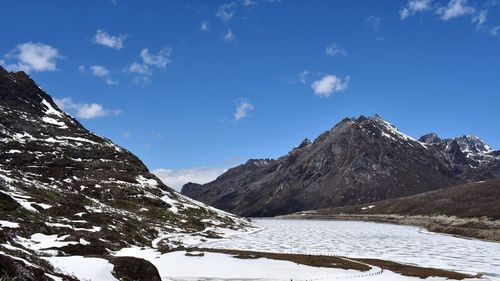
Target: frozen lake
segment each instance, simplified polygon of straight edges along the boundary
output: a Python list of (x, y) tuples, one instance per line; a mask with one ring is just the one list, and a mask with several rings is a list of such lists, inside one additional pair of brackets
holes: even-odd
[(440, 268), (469, 273), (482, 272), (491, 279), (500, 280), (500, 243), (482, 241), (455, 237), (448, 235), (432, 233), (417, 227), (354, 221), (312, 220), (254, 219), (255, 224), (263, 230), (251, 234), (241, 235), (204, 244), (204, 247), (278, 252), (331, 253), (355, 257), (364, 257), (386, 259), (415, 265)]

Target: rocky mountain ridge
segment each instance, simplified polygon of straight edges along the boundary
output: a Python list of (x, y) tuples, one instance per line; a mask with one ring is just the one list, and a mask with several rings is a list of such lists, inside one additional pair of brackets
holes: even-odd
[(312, 142), (306, 139), (301, 144), (279, 159), (254, 159), (229, 170), (214, 181), (203, 185), (188, 183), (182, 189), (181, 193), (221, 209), (245, 216), (272, 216), (313, 209), (353, 205), (416, 194), (465, 182), (495, 178), (500, 175), (500, 151), (494, 151), (485, 143), (476, 137), (470, 136), (441, 140), (436, 134), (430, 134), (416, 140), (402, 133), (394, 126), (377, 115), (371, 117), (345, 118), (330, 130), (321, 134)]
[[(18, 280), (73, 280), (71, 276), (56, 270), (48, 261), (55, 256), (92, 256), (119, 262), (113, 256), (113, 252), (130, 246), (151, 247), (164, 251), (184, 246), (186, 240), (203, 240), (216, 238), (229, 232), (235, 232), (248, 227), (247, 221), (205, 205), (177, 193), (157, 179), (136, 156), (107, 139), (91, 133), (76, 120), (59, 109), (50, 96), (46, 93), (24, 72), (10, 73), (0, 67), (0, 256), (0, 279), (14, 277)], [(126, 268), (126, 260), (120, 259), (118, 268)]]
[(495, 151), (485, 142), (478, 137), (471, 134), (448, 139), (440, 139), (434, 132), (421, 137), (419, 140), (435, 150), (438, 157), (441, 157), (451, 165), (455, 174), (467, 181), (476, 181), (500, 177), (500, 151)]

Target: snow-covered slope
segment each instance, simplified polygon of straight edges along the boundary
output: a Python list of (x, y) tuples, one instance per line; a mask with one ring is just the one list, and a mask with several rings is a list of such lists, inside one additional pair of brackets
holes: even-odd
[(210, 239), (246, 228), (250, 224), (245, 220), (215, 209), (181, 195), (165, 185), (149, 171), (136, 156), (107, 139), (91, 133), (76, 120), (60, 110), (50, 97), (24, 72), (9, 73), (0, 67), (0, 276), (16, 276), (21, 280), (52, 280), (51, 276), (63, 276), (40, 257), (47, 256), (71, 255), (108, 257), (114, 251), (131, 246), (154, 247), (164, 251), (203, 239)]

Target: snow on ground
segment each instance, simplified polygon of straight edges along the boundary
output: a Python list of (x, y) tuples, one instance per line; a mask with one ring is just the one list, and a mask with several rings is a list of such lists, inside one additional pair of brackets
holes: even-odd
[[(80, 244), (80, 242), (74, 241), (64, 241), (69, 235), (60, 236), (59, 238), (57, 234), (51, 235), (47, 235), (39, 233), (35, 233), (29, 238), (30, 239), (18, 236), (15, 241), (20, 244), (24, 247), (33, 250), (41, 250), (51, 248), (57, 248), (75, 244)], [(82, 239), (82, 243), (88, 242)]]
[(105, 281), (119, 281), (112, 274), (113, 266), (108, 260), (100, 258), (96, 258), (77, 256), (69, 256), (67, 257), (47, 257), (43, 258), (51, 263), (55, 268), (59, 269), (60, 272), (75, 276), (80, 280)]
[[(209, 253), (205, 252), (203, 256), (186, 256), (186, 252), (182, 251), (161, 254), (153, 249), (127, 248), (116, 253), (116, 256), (132, 256), (148, 260), (156, 266), (163, 280), (195, 280), (226, 279), (239, 280), (243, 279), (256, 280), (262, 279), (269, 280), (335, 280), (339, 279), (358, 280), (422, 280), (418, 278), (405, 277), (387, 270), (378, 275), (376, 273), (380, 272), (379, 268), (374, 267), (370, 270), (365, 272), (332, 268), (324, 268), (308, 266), (286, 261), (263, 258), (255, 259), (241, 259), (235, 258), (230, 255), (217, 253)], [(442, 278), (429, 278), (428, 280), (446, 280)]]
[(49, 124), (53, 125), (58, 126), (63, 129), (64, 129), (68, 128), (65, 123), (61, 121), (57, 121), (56, 119), (50, 117), (44, 116), (43, 118), (42, 116), (42, 121)]
[(4, 228), (2, 227), (9, 228), (18, 228), (19, 226), (19, 224), (18, 223), (2, 220), (0, 220), (0, 228)]
[(42, 103), (48, 109), (45, 112), (45, 114), (50, 115), (54, 115), (59, 117), (63, 117), (63, 114), (59, 111), (54, 108), (49, 102), (44, 99), (43, 98)]
[(425, 267), (432, 267), (473, 274), (484, 273), (488, 280), (500, 280), (500, 243), (461, 238), (448, 235), (429, 232), (417, 227), (369, 222), (325, 220), (294, 220), (272, 219), (253, 219), (256, 226), (263, 230), (250, 235), (241, 235), (225, 239), (214, 240), (201, 245), (201, 247), (287, 253), (293, 252), (300, 253), (323, 253), (362, 258), (376, 258)]

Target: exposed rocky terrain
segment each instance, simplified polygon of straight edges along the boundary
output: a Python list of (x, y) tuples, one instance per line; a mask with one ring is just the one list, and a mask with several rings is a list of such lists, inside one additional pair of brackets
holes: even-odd
[(421, 137), (419, 140), (435, 151), (436, 156), (442, 158), (451, 164), (454, 174), (468, 181), (477, 181), (500, 177), (500, 151), (495, 151), (485, 142), (476, 136), (472, 135), (466, 135), (450, 139), (440, 139), (434, 132)]
[(115, 266), (115, 275), (122, 280), (136, 280), (133, 276), (126, 279), (126, 274), (141, 275), (145, 272), (152, 277), (146, 280), (154, 280), (155, 270), (143, 265), (139, 267), (134, 258), (120, 259), (112, 257), (113, 252), (125, 247), (154, 247), (164, 251), (184, 246), (186, 239), (191, 241), (215, 238), (226, 233), (248, 227), (248, 222), (178, 194), (155, 177), (136, 156), (107, 139), (91, 133), (76, 120), (59, 109), (50, 96), (46, 93), (24, 72), (9, 73), (0, 67), (0, 280), (33, 280), (72, 280), (72, 277), (56, 270), (50, 263), (50, 258), (56, 256), (91, 256), (110, 260)]
[(289, 215), (284, 217), (291, 218), (314, 219), (336, 219), (363, 220), (415, 225), (425, 227), (429, 230), (470, 237), (500, 241), (500, 179), (463, 184), (443, 189), (432, 191), (411, 196), (352, 206), (322, 209), (301, 212)]
[(203, 185), (188, 183), (182, 189), (183, 194), (221, 209), (244, 216), (270, 216), (286, 214), (298, 211), (354, 205), (411, 195), (443, 188), (470, 181), (491, 179), (500, 176), (500, 151), (493, 151), (486, 143), (474, 136), (465, 136), (457, 138), (441, 140), (434, 134), (425, 135), (418, 141), (404, 134), (378, 116), (361, 118), (346, 118), (330, 130), (323, 133), (312, 142), (306, 139), (286, 155), (276, 160), (270, 159), (250, 160), (246, 163), (229, 170), (214, 181)]

